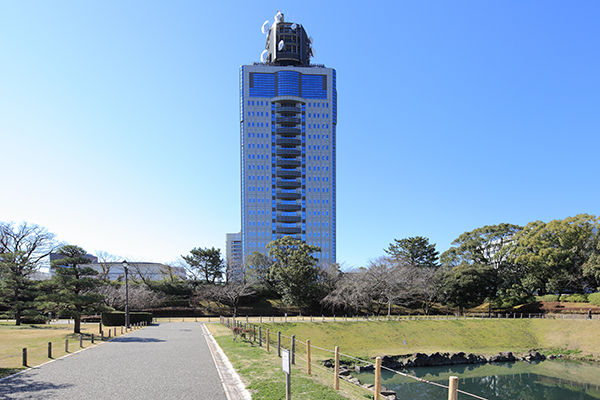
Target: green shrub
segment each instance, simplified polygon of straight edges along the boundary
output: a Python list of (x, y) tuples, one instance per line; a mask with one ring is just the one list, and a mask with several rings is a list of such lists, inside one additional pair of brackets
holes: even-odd
[(48, 317), (43, 315), (26, 315), (21, 317), (21, 323), (26, 324), (44, 324), (48, 323)]
[(558, 295), (553, 295), (547, 294), (549, 295), (537, 296), (536, 295), (536, 300), (539, 301), (550, 302), (554, 301), (558, 301)]
[(596, 292), (588, 295), (588, 301), (593, 304), (599, 306), (600, 306), (600, 292)]
[(588, 301), (588, 296), (585, 294), (573, 294), (563, 297), (563, 301), (575, 303), (587, 303)]
[[(102, 314), (102, 325), (107, 326), (125, 326), (125, 312), (106, 312)], [(152, 313), (144, 312), (130, 312), (130, 324), (133, 324), (141, 322), (147, 322), (148, 324), (152, 323)]]

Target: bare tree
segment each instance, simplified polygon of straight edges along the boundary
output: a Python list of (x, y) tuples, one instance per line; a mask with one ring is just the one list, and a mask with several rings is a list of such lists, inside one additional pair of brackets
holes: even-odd
[(106, 282), (110, 281), (110, 273), (113, 268), (114, 264), (120, 262), (122, 258), (104, 251), (96, 251), (96, 255), (98, 259), (98, 263), (100, 264), (101, 270), (98, 276), (98, 278)]
[[(135, 284), (129, 286), (129, 305), (131, 309), (140, 309), (156, 307), (163, 301), (163, 296), (144, 285), (139, 285)], [(126, 289), (124, 284), (107, 284), (95, 289), (94, 292), (105, 296), (103, 300), (106, 306), (121, 310), (125, 310), (126, 298)]]
[(255, 291), (250, 284), (236, 283), (227, 283), (229, 284), (212, 286), (208, 291), (208, 297), (216, 302), (224, 304), (233, 308), (233, 316), (237, 317), (237, 310), (240, 300), (246, 297), (253, 295)]

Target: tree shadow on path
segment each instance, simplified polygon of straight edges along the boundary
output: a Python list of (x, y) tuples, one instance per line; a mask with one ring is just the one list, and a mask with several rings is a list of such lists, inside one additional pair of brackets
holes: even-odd
[[(74, 386), (73, 384), (56, 384), (49, 382), (42, 382), (36, 381), (24, 374), (21, 374), (2, 381), (0, 384), (0, 399), (10, 399), (14, 398), (23, 399), (37, 399), (46, 398), (57, 394), (52, 392), (54, 391), (64, 389)], [(12, 394), (18, 394), (15, 396), (9, 396)]]

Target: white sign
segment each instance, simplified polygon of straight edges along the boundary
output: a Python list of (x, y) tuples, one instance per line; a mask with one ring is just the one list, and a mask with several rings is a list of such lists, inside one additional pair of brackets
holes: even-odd
[(282, 369), (285, 373), (290, 374), (290, 355), (289, 350), (283, 349), (282, 350)]

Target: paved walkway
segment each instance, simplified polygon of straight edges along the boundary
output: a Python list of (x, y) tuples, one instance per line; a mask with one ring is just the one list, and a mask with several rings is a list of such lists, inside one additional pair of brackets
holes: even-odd
[[(189, 399), (234, 400), (250, 397), (244, 391), (241, 383), (235, 384), (236, 374), (232, 371), (226, 358), (218, 354), (220, 350), (204, 326), (199, 323), (165, 323), (158, 325), (150, 326), (113, 339), (103, 344), (46, 364), (0, 381), (0, 399), (61, 399), (94, 400), (106, 398), (143, 399)], [(216, 353), (217, 370), (211, 351)]]

